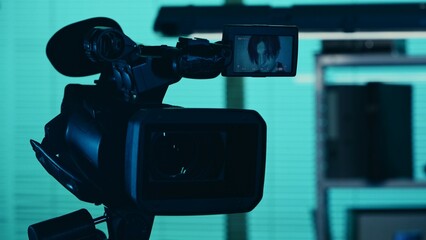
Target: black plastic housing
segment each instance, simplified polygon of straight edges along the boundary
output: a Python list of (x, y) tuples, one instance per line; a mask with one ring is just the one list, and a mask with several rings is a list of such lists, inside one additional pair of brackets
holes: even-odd
[(262, 118), (257, 112), (250, 110), (212, 109), (172, 109), (142, 109), (135, 113), (129, 122), (126, 143), (125, 176), (126, 191), (140, 208), (152, 214), (161, 215), (221, 214), (226, 213), (246, 212), (252, 210), (262, 199), (265, 167), (266, 137), (266, 124)]

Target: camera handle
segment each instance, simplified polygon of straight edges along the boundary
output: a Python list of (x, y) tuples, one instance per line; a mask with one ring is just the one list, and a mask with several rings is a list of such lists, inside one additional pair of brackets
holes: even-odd
[[(40, 240), (44, 239), (55, 240), (148, 240), (151, 232), (154, 219), (153, 215), (138, 213), (136, 213), (132, 210), (115, 209), (105, 208), (105, 215), (94, 219), (93, 220), (90, 214), (85, 208), (68, 214), (31, 225), (28, 228), (28, 234), (29, 240)], [(95, 228), (95, 225), (103, 222), (107, 222), (109, 238), (101, 231)]]
[(41, 240), (45, 239), (54, 240), (107, 240), (105, 235), (102, 231), (95, 229), (95, 224), (100, 223), (106, 221), (106, 216), (101, 217), (93, 220), (90, 214), (86, 209), (80, 209), (80, 210), (58, 217), (54, 218), (31, 225), (28, 228), (28, 234), (29, 240)]

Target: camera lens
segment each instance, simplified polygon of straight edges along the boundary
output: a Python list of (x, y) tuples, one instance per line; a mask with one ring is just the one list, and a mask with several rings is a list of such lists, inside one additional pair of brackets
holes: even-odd
[(201, 181), (218, 180), (221, 176), (223, 171), (224, 151), (224, 138), (221, 133), (193, 132), (161, 131), (163, 132), (156, 132), (152, 134), (152, 145), (150, 157), (151, 173), (151, 179), (156, 181), (181, 180)]

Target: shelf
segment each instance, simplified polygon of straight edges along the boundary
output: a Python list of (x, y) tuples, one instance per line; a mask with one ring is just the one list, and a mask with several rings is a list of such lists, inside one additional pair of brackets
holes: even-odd
[(426, 179), (390, 179), (375, 184), (364, 179), (355, 179), (335, 178), (331, 179), (327, 178), (325, 170), (326, 162), (324, 132), (325, 134), (324, 116), (326, 87), (333, 84), (326, 80), (327, 67), (366, 67), (375, 66), (373, 67), (413, 66), (417, 67), (426, 65), (426, 56), (409, 56), (397, 54), (385, 54), (371, 53), (369, 54), (320, 54), (316, 56), (316, 118), (316, 145), (317, 149), (316, 156), (316, 184), (317, 190), (316, 207), (316, 222), (317, 240), (332, 240), (329, 215), (329, 206), (330, 202), (328, 190), (357, 188), (361, 189), (403, 189), (401, 188), (426, 190)]
[(323, 67), (342, 66), (392, 66), (396, 65), (401, 66), (426, 65), (426, 57), (422, 56), (411, 56), (395, 54), (327, 54), (325, 55), (318, 55), (317, 59), (319, 66)]
[(343, 180), (337, 179), (332, 180), (328, 179), (329, 180), (324, 180), (321, 184), (323, 188), (425, 188), (426, 191), (426, 180), (415, 180), (417, 181), (401, 179), (389, 180), (375, 184), (367, 181), (359, 179), (341, 179)]

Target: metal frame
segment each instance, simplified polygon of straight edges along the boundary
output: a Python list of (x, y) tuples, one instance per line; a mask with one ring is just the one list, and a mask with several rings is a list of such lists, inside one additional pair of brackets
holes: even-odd
[[(165, 6), (160, 9), (156, 18), (154, 26), (154, 30), (168, 36), (174, 36), (187, 35), (195, 33), (215, 33), (222, 32), (224, 24), (244, 24), (297, 25), (300, 32), (314, 33), (318, 32), (337, 33), (376, 32), (411, 32), (424, 33), (424, 16), (426, 12), (426, 8), (424, 3), (397, 3), (355, 4), (327, 4), (295, 5), (288, 7), (274, 7), (267, 5), (252, 6), (242, 4), (243, 1), (235, 0), (227, 0), (226, 3), (234, 3), (223, 6)], [(406, 34), (399, 37), (406, 38)]]
[(331, 188), (341, 188), (348, 187), (355, 188), (376, 187), (395, 188), (399, 187), (408, 188), (426, 188), (426, 181), (392, 180), (387, 181), (379, 185), (372, 186), (366, 181), (361, 179), (357, 180), (328, 180), (325, 175), (324, 167), (325, 159), (325, 153), (324, 155), (325, 145), (323, 136), (324, 130), (324, 90), (327, 83), (324, 74), (326, 67), (351, 66), (391, 66), (396, 65), (400, 66), (409, 65), (426, 65), (426, 57), (420, 57), (390, 54), (321, 54), (316, 56), (316, 181), (316, 213), (315, 217), (317, 240), (331, 240), (331, 230), (329, 222), (329, 203), (328, 190)]

